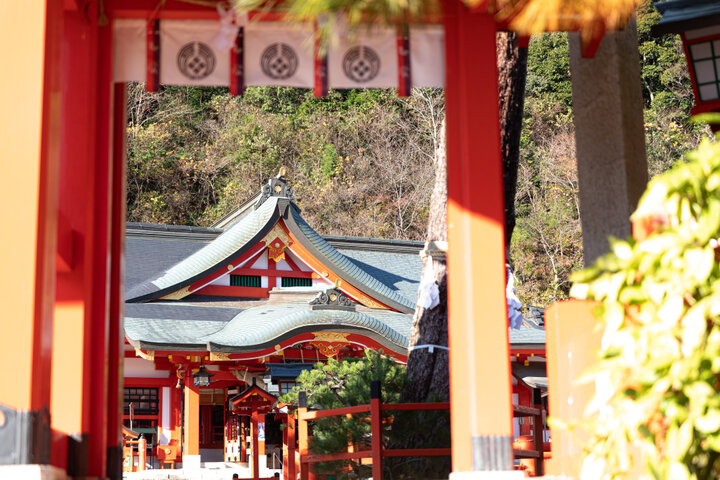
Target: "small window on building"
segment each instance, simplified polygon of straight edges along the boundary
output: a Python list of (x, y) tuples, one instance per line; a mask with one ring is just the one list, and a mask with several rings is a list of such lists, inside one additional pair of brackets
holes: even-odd
[(251, 287), (261, 287), (261, 276), (243, 275), (230, 275), (230, 286)]
[(279, 384), (280, 394), (283, 395), (288, 393), (298, 384), (295, 382), (279, 382)]
[(130, 403), (134, 403), (134, 415), (158, 415), (159, 407), (158, 388), (124, 388), (124, 415), (130, 415)]
[(312, 278), (300, 278), (286, 277), (282, 277), (282, 282), (281, 287), (312, 287)]

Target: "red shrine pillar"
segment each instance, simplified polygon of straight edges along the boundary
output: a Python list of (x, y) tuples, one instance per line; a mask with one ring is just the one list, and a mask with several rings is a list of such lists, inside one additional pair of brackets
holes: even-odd
[(283, 437), (284, 441), (283, 450), (284, 480), (295, 480), (297, 476), (296, 461), (296, 424), (295, 415), (289, 412), (286, 416), (286, 427), (283, 431)]
[(512, 421), (507, 312), (505, 294), (504, 207), (496, 58), (496, 28), (492, 16), (482, 13), (483, 4), (472, 12), (458, 0), (445, 0), (443, 4), (445, 33), (448, 191), (448, 286), (452, 452), (453, 476), (463, 472), (512, 471)]
[(262, 421), (256, 408), (253, 408), (251, 412), (251, 424), (252, 446), (252, 455), (251, 459), (253, 479), (259, 479), (259, 451), (258, 428), (260, 422)]
[(191, 464), (200, 468), (199, 434), (200, 416), (199, 388), (192, 385), (192, 374), (186, 374), (185, 378), (184, 399), (184, 433), (183, 450), (182, 454), (183, 458), (183, 465)]
[[(48, 464), (50, 459), (50, 375), (52, 352), (52, 313), (54, 297), (57, 242), (57, 176), (60, 159), (60, 97), (62, 26), (62, 1), (33, 0), (24, 2), (3, 2), (0, 8), (0, 39), (7, 48), (3, 55), (4, 72), (0, 94), (0, 160), (3, 168), (0, 177), (0, 222), (4, 231), (0, 260), (4, 273), (0, 278), (0, 307), (3, 317), (0, 341), (0, 364), (3, 370), (0, 385), (0, 417), (5, 428), (0, 429), (0, 465), (0, 478), (21, 478), (39, 474), (40, 467), (15, 466), (6, 464)], [(24, 448), (24, 435), (36, 434), (32, 450)]]
[(119, 478), (121, 474), (121, 430), (120, 365), (121, 345), (120, 318), (122, 306), (122, 253), (124, 241), (124, 148), (125, 102), (124, 85), (114, 86), (112, 82), (112, 25), (98, 26), (97, 4), (90, 4), (87, 10), (80, 10), (69, 4), (63, 14), (62, 73), (61, 167), (59, 175), (59, 219), (58, 248), (63, 260), (57, 274), (57, 290), (54, 315), (52, 395), (53, 427), (56, 432), (52, 458), (53, 464), (64, 467), (69, 475)]

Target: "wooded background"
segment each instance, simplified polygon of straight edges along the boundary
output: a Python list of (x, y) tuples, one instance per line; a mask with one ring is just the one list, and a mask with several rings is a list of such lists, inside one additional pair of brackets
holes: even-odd
[[(444, 112), (442, 89), (414, 89), (410, 98), (398, 98), (393, 90), (361, 90), (333, 91), (325, 98), (314, 98), (310, 90), (274, 87), (250, 87), (242, 97), (230, 97), (225, 88), (167, 87), (160, 93), (146, 93), (142, 83), (128, 86), (128, 221), (208, 226), (246, 199), (284, 165), (306, 220), (322, 234), (425, 240), (431, 195), (435, 178), (433, 157)], [(545, 306), (568, 296), (568, 274), (582, 266), (582, 254), (567, 35), (556, 33), (533, 36), (528, 51), (526, 88), (515, 205), (516, 223), (509, 255), (518, 279), (518, 294), (523, 303)], [(708, 127), (688, 122), (692, 92), (679, 36), (650, 37), (650, 28), (660, 17), (649, 2), (638, 10), (638, 31), (648, 160), (651, 176), (666, 170), (709, 133)]]

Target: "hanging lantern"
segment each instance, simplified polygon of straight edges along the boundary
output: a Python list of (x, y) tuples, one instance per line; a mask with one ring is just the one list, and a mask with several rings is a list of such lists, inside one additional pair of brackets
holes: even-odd
[(200, 366), (199, 371), (192, 376), (193, 380), (193, 385), (196, 387), (206, 387), (210, 385), (210, 377), (215, 376), (215, 375), (210, 373), (206, 370), (204, 366)]
[[(650, 30), (654, 36), (670, 33), (680, 34), (683, 44), (693, 89), (696, 104), (691, 111), (693, 115), (711, 112), (720, 112), (720, 3), (706, 0), (670, 0), (653, 4), (662, 15), (661, 20)], [(715, 131), (720, 125), (711, 125)]]

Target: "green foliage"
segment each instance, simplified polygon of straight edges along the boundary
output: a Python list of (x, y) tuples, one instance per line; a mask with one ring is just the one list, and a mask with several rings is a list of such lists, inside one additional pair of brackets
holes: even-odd
[(549, 97), (570, 111), (572, 94), (570, 78), (569, 51), (567, 33), (550, 33), (533, 37), (528, 50), (528, 61), (526, 85), (526, 95), (534, 98)]
[[(297, 405), (298, 391), (307, 392), (308, 409), (321, 410), (370, 404), (370, 381), (377, 380), (381, 382), (382, 403), (399, 403), (401, 394), (406, 385), (405, 367), (378, 352), (366, 351), (364, 358), (340, 360), (330, 359), (325, 363), (319, 363), (311, 370), (304, 371), (298, 378), (298, 385), (290, 392), (280, 398), (281, 402)], [(449, 411), (401, 411), (403, 412), (383, 412), (383, 448), (446, 448), (450, 447)], [(349, 442), (353, 444), (355, 451), (370, 449), (370, 425), (367, 413), (323, 418), (313, 422), (310, 449), (315, 454), (328, 454), (346, 452)], [(449, 457), (411, 457), (407, 458), (388, 458), (383, 461), (385, 479), (399, 479), (446, 478), (450, 471)], [(354, 461), (334, 461), (314, 464), (318, 472), (331, 473), (340, 478), (367, 478), (371, 476), (370, 467), (361, 465)], [(436, 398), (428, 398), (428, 402), (441, 401)]]
[(339, 160), (343, 160), (338, 157), (337, 151), (334, 145), (328, 144), (323, 147), (321, 162), (321, 172), (323, 179), (327, 181), (335, 174), (339, 164)]
[(600, 302), (598, 312), (604, 331), (600, 360), (594, 375), (601, 383), (590, 413), (595, 420), (588, 425), (593, 433), (583, 470), (588, 478), (616, 478), (630, 471), (642, 453), (646, 473), (657, 479), (716, 479), (720, 466), (720, 276), (718, 241), (720, 234), (720, 144), (704, 140), (698, 149), (687, 154), (688, 161), (653, 179), (633, 216), (638, 240), (614, 240), (611, 252), (599, 259), (594, 266), (574, 275), (573, 296)]
[(329, 409), (355, 405), (361, 405), (370, 403), (370, 382), (376, 380), (382, 381), (382, 401), (386, 403), (396, 403), (405, 384), (405, 367), (380, 353), (368, 350), (362, 358), (352, 358), (341, 361), (331, 358), (325, 363), (317, 363), (313, 369), (304, 371), (297, 379), (298, 385), (290, 392), (280, 398), (281, 402), (297, 405), (297, 393), (304, 390), (307, 394), (308, 409)]
[(524, 121), (521, 137), (521, 151), (516, 196), (516, 223), (511, 244), (510, 254), (518, 281), (518, 295), (525, 304), (547, 305), (567, 297), (570, 286), (568, 275), (582, 265), (582, 253), (573, 123), (567, 33), (555, 33), (533, 37), (529, 47)]
[[(364, 357), (340, 361), (330, 358), (326, 364), (319, 363), (311, 370), (304, 371), (298, 378), (298, 385), (292, 391), (280, 398), (280, 401), (296, 405), (298, 392), (303, 391), (307, 392), (308, 408), (319, 410), (370, 404), (370, 381), (377, 380), (381, 382), (381, 394), (383, 403), (397, 403), (405, 383), (405, 367), (378, 352), (367, 351)], [(312, 425), (311, 452), (322, 454), (345, 452), (350, 441), (357, 449), (370, 449), (370, 424), (367, 420), (367, 414), (321, 418)], [(341, 470), (347, 467), (361, 478), (366, 478), (370, 476), (369, 468), (350, 461), (337, 461), (317, 464), (318, 471), (342, 474)]]
[(275, 87), (248, 88), (244, 97), (232, 97), (219, 88), (167, 87), (162, 94), (145, 93), (142, 84), (129, 85), (128, 172), (128, 220), (155, 223), (210, 225), (258, 190), (281, 166), (285, 166), (306, 219), (322, 233), (382, 237), (423, 239), (433, 178), (432, 155), (437, 133), (428, 118), (440, 117), (442, 109), (428, 110), (442, 103), (442, 90), (415, 90), (409, 99), (399, 99), (393, 91), (380, 89), (332, 91), (327, 98), (315, 98), (310, 90)]
[[(521, 159), (516, 200), (517, 222), (511, 247), (511, 257), (516, 269), (519, 297), (526, 303), (545, 305), (568, 297), (570, 283), (567, 276), (582, 267), (582, 250), (578, 206), (573, 116), (567, 34), (552, 33), (532, 37), (528, 53), (528, 70), (523, 128), (521, 139)], [(668, 170), (689, 150), (695, 148), (703, 137), (710, 134), (705, 123), (692, 123), (688, 119), (693, 100), (690, 81), (680, 39), (678, 35), (650, 36), (650, 29), (661, 17), (649, 0), (638, 7), (637, 22), (648, 168), (651, 177)]]

